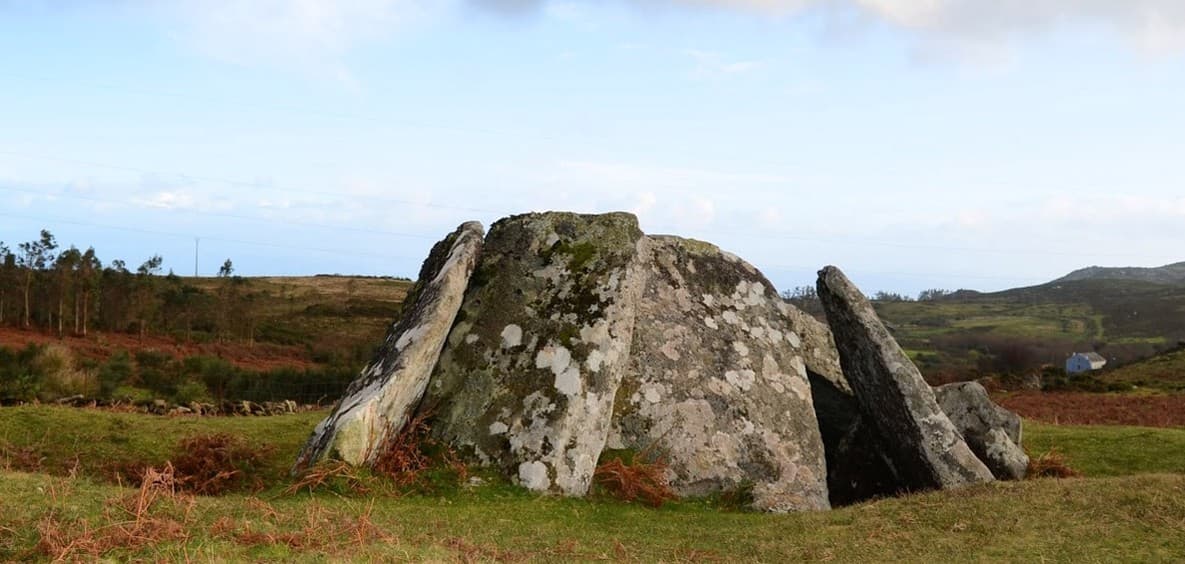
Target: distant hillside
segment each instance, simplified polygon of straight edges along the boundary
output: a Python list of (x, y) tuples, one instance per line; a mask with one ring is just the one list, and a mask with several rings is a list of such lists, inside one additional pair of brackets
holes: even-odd
[(1185, 347), (1178, 348), (1126, 366), (1104, 372), (1101, 377), (1105, 380), (1128, 383), (1139, 386), (1174, 391), (1180, 391), (1185, 390)]
[(1092, 266), (1074, 271), (1063, 277), (1052, 282), (1057, 283), (1086, 280), (1121, 280), (1140, 281), (1161, 284), (1185, 284), (1185, 262), (1176, 263), (1153, 268), (1135, 267), (1106, 267)]
[(1131, 280), (1095, 279), (1051, 283), (993, 293), (961, 292), (933, 300), (919, 301), (876, 302), (877, 311), (894, 329), (895, 336), (928, 378), (937, 381), (995, 373), (1022, 373), (1046, 364), (1061, 366), (1068, 354), (1078, 351), (1100, 350), (1118, 367), (1168, 349), (1185, 337), (1185, 284), (1164, 284)]

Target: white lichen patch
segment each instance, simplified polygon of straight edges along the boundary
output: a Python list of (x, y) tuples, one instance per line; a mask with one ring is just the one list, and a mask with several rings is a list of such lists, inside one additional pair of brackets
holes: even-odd
[(550, 369), (556, 376), (566, 371), (571, 363), (571, 353), (568, 349), (561, 345), (548, 345), (538, 352), (535, 362), (535, 367), (541, 369)]
[(569, 365), (569, 367), (561, 373), (555, 375), (554, 386), (559, 392), (569, 396), (575, 396), (580, 394), (582, 390), (582, 383), (579, 368), (575, 365)]
[(646, 384), (641, 391), (645, 400), (652, 404), (658, 404), (662, 399), (662, 395), (663, 387), (658, 384)]
[(401, 351), (406, 348), (411, 344), (419, 340), (431, 330), (431, 326), (427, 324), (422, 324), (410, 329), (400, 336), (396, 342), (395, 345), (396, 350)]
[(751, 370), (746, 369), (744, 370), (730, 370), (725, 373), (725, 380), (729, 383), (743, 391), (747, 392), (751, 389), (755, 381), (755, 372)]
[(799, 347), (801, 343), (801, 340), (797, 333), (792, 331), (786, 334), (786, 338), (793, 347)]
[(743, 341), (738, 340), (732, 342), (732, 347), (740, 356), (745, 357), (749, 355), (750, 349)]
[(505, 327), (501, 333), (502, 343), (502, 348), (507, 349), (517, 347), (522, 344), (523, 331), (521, 327), (515, 324), (510, 324)]
[(543, 462), (537, 461), (522, 462), (519, 466), (518, 475), (521, 486), (533, 491), (545, 491), (549, 489), (551, 485), (547, 467)]
[(736, 325), (740, 323), (740, 319), (735, 311), (731, 310), (727, 310), (722, 313), (721, 317), (723, 321), (731, 325)]
[(709, 316), (705, 316), (703, 320), (705, 325), (711, 329), (715, 330), (719, 329), (719, 325), (713, 317)]
[(605, 355), (599, 349), (595, 349), (590, 351), (585, 363), (589, 371), (593, 373), (596, 373), (600, 371), (605, 361)]
[(480, 337), (476, 334), (470, 334), (465, 336), (464, 343), (471, 345), (477, 343)]
[(490, 435), (500, 435), (506, 433), (510, 428), (504, 423), (500, 421), (496, 421), (489, 426), (489, 431)]
[(804, 379), (807, 378), (807, 372), (804, 360), (799, 356), (795, 356), (792, 361), (792, 366), (799, 377)]

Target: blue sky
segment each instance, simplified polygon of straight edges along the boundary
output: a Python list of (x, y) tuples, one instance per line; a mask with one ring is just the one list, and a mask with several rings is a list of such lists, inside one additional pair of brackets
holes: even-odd
[(209, 276), (229, 256), (241, 274), (359, 273), (413, 276), (430, 245), (462, 221), (540, 210), (635, 211), (647, 231), (707, 239), (752, 261), (781, 289), (811, 283), (819, 266), (836, 263), (866, 289), (912, 293), (932, 287), (992, 290), (1039, 283), (1085, 265), (1156, 265), (1185, 260), (1185, 109), (1185, 4), (1172, 0), (1091, 1), (697, 0), (591, 2), (347, 0), (42, 2), (0, 1), (0, 241), (13, 245), (48, 227), (64, 244), (95, 245), (101, 257), (136, 264), (155, 253), (180, 274), (193, 270), (194, 238), (201, 237), (200, 271)]

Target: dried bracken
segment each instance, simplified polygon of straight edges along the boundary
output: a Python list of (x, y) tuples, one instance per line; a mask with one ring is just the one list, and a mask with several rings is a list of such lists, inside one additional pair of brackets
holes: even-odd
[(1081, 473), (1068, 466), (1066, 457), (1055, 449), (1051, 450), (1036, 457), (1030, 455), (1027, 473), (1027, 478), (1040, 478), (1044, 477), (1063, 478), (1080, 477)]
[(678, 499), (670, 488), (666, 476), (668, 467), (660, 457), (647, 462), (644, 455), (633, 455), (627, 464), (621, 456), (615, 456), (610, 460), (599, 465), (595, 470), (594, 481), (613, 497), (627, 501), (641, 500), (652, 507), (660, 507), (664, 502)]
[(180, 542), (189, 538), (190, 513), (194, 506), (194, 498), (178, 494), (175, 470), (169, 463), (161, 470), (150, 468), (145, 470), (140, 488), (136, 494), (113, 500), (104, 510), (100, 524), (94, 526), (86, 519), (72, 520), (62, 519), (54, 509), (47, 513), (38, 524), (39, 541), (37, 545), (37, 552), (58, 561), (73, 559), (95, 559), (114, 550), (123, 549), (133, 550), (165, 542)]
[(225, 433), (198, 435), (186, 438), (179, 443), (173, 460), (179, 488), (201, 495), (217, 495), (248, 488), (258, 491), (263, 485), (258, 473), (264, 454), (259, 449), (248, 446), (241, 439)]
[(1014, 412), (1026, 419), (1062, 425), (1125, 425), (1168, 428), (1185, 426), (1185, 395), (1157, 395), (1107, 394), (1072, 392), (1047, 393), (1041, 392), (1023, 392), (999, 396), (994, 398), (1001, 406)]
[(426, 414), (420, 414), (409, 421), (400, 432), (389, 435), (380, 448), (373, 464), (374, 472), (389, 477), (401, 486), (411, 485), (419, 479), (422, 472), (430, 467), (432, 461), (425, 452), (426, 443), (430, 441)]
[(294, 482), (284, 490), (285, 494), (291, 495), (306, 490), (310, 493), (327, 489), (340, 490), (359, 495), (370, 493), (366, 478), (358, 468), (342, 461), (328, 461), (313, 466), (302, 472)]

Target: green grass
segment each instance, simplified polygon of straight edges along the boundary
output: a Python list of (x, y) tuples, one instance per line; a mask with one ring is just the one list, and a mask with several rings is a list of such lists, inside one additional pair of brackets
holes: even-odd
[[(112, 559), (322, 561), (328, 559), (465, 561), (511, 560), (760, 561), (1039, 561), (1173, 560), (1185, 553), (1185, 474), (1185, 430), (1120, 427), (1063, 427), (1028, 423), (1025, 443), (1034, 454), (1056, 447), (1088, 478), (1003, 483), (875, 501), (828, 512), (787, 515), (767, 515), (726, 510), (707, 501), (683, 501), (656, 510), (601, 498), (582, 500), (539, 497), (503, 484), (444, 490), (435, 495), (363, 496), (328, 493), (281, 495), (288, 465), (322, 412), (263, 418), (169, 418), (50, 407), (0, 408), (0, 445), (36, 448), (46, 459), (45, 468), (58, 473), (76, 457), (83, 471), (110, 458), (164, 461), (178, 439), (193, 433), (228, 432), (269, 450), (264, 464), (270, 487), (256, 496), (241, 494), (179, 502), (159, 501), (150, 513), (151, 523), (174, 522), (183, 525), (183, 534), (150, 544), (113, 545), (99, 555)], [(93, 480), (0, 470), (0, 561), (49, 557), (36, 549), (44, 531), (58, 531), (68, 539), (87, 538), (126, 524), (131, 517), (118, 508), (137, 492)], [(72, 555), (88, 559), (96, 555), (78, 551)]]
[[(270, 483), (283, 479), (315, 424), (328, 414), (324, 411), (308, 412), (293, 415), (257, 418), (245, 417), (163, 417), (49, 406), (0, 407), (0, 447), (30, 448), (43, 458), (42, 467), (50, 473), (66, 473), (77, 464), (82, 474), (95, 477), (106, 476), (111, 467), (126, 463), (142, 462), (160, 464), (169, 459), (181, 438), (197, 434), (226, 433), (242, 438), (265, 454), (260, 477)], [(5, 464), (0, 456), (0, 468)]]
[(1025, 422), (1023, 442), (1030, 453), (1039, 454), (1055, 449), (1066, 456), (1068, 465), (1089, 477), (1109, 477), (1148, 473), (1172, 473), (1185, 474), (1185, 429), (1167, 429), (1143, 427), (1097, 426), (1063, 426)]

